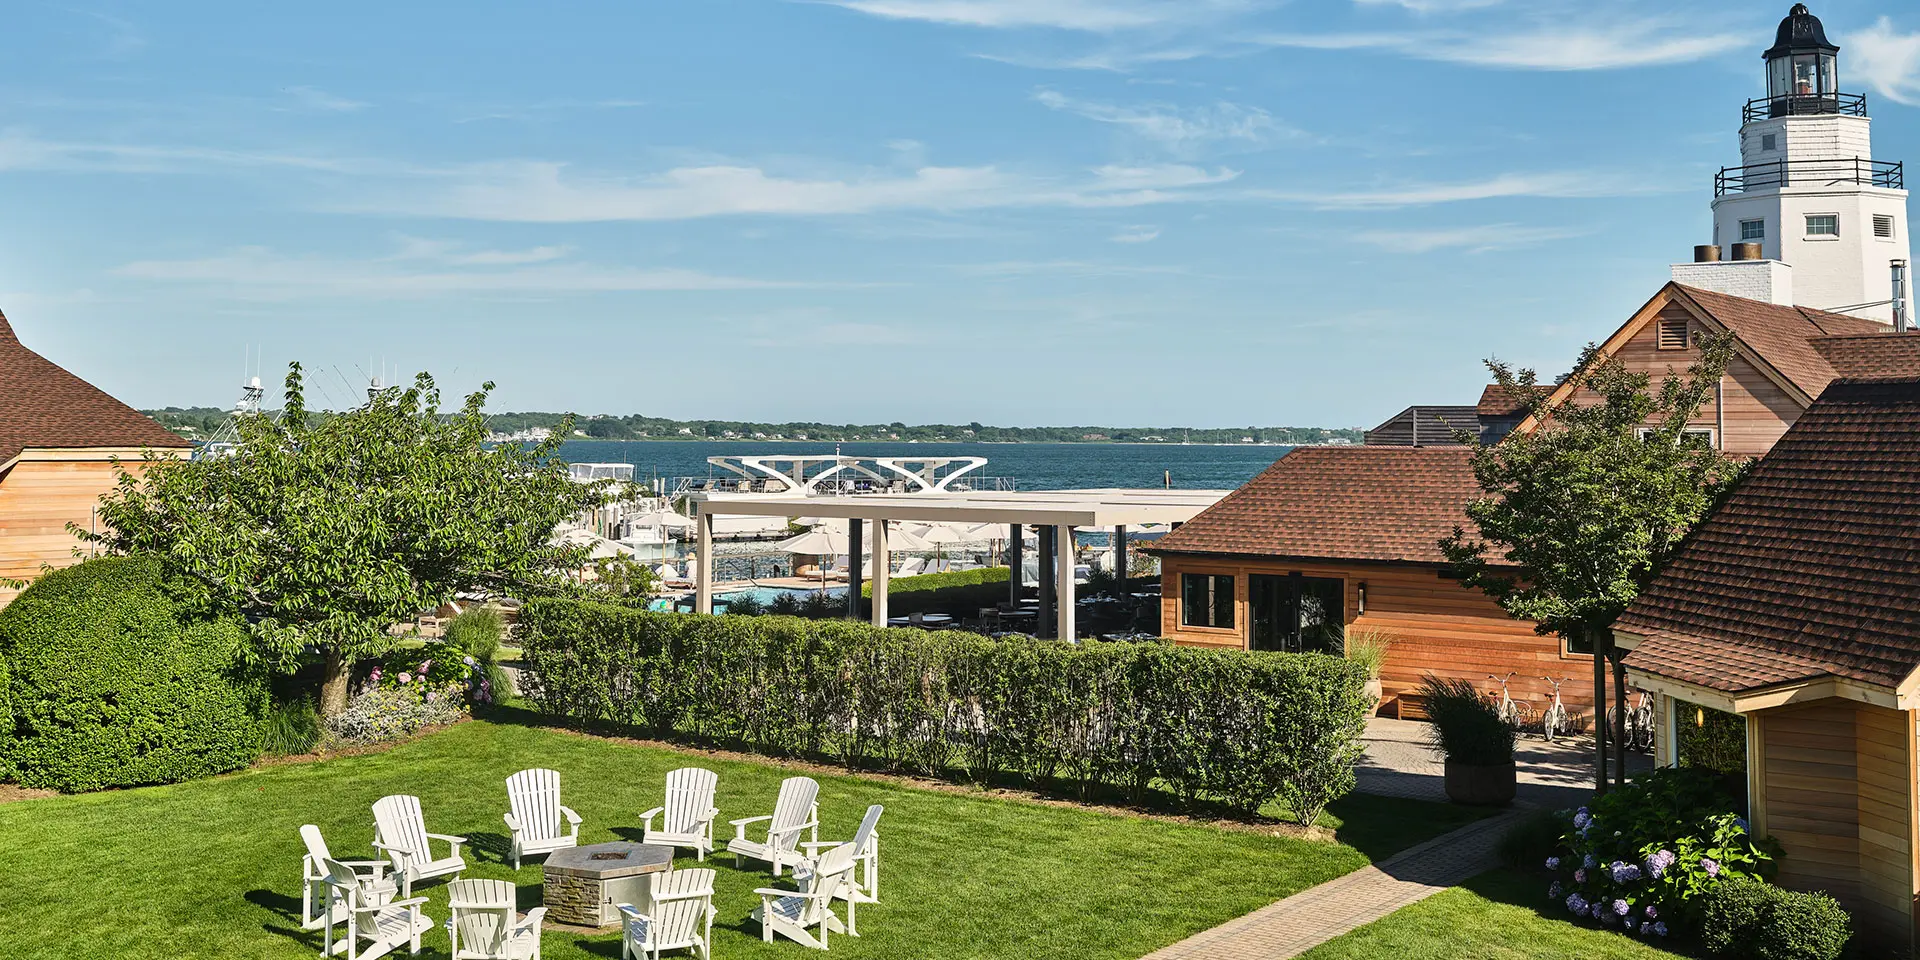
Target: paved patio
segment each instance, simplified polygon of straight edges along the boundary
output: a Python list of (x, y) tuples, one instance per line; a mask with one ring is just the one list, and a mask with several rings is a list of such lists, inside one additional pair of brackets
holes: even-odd
[[(1367, 754), (1357, 769), (1359, 792), (1444, 802), (1444, 765), (1428, 741), (1428, 723), (1376, 717), (1369, 721), (1364, 739)], [(1559, 809), (1581, 805), (1591, 795), (1593, 740), (1586, 736), (1562, 738), (1550, 744), (1535, 736), (1523, 736), (1515, 749), (1518, 768), (1518, 802), (1545, 809)], [(1650, 769), (1651, 757), (1631, 752), (1628, 757), (1630, 771)]]

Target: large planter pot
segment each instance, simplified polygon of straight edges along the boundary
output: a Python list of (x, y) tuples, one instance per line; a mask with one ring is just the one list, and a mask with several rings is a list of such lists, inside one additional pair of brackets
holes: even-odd
[(1376, 713), (1383, 699), (1383, 684), (1377, 677), (1366, 681), (1363, 688), (1363, 693), (1368, 699), (1369, 706), (1367, 711), (1369, 715)]
[(1444, 782), (1446, 794), (1451, 802), (1466, 805), (1503, 806), (1512, 802), (1516, 794), (1517, 773), (1514, 761), (1496, 765), (1470, 765), (1447, 760), (1445, 764)]

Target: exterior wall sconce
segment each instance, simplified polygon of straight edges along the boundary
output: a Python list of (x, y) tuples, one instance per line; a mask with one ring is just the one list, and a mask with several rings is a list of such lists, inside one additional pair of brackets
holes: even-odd
[(1357, 584), (1357, 609), (1359, 614), (1364, 615), (1366, 612), (1367, 588), (1366, 582), (1362, 581)]

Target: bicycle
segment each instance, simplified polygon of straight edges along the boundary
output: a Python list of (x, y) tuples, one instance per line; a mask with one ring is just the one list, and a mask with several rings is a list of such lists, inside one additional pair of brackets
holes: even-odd
[(1511, 699), (1508, 689), (1508, 684), (1517, 673), (1510, 673), (1504, 680), (1495, 675), (1489, 675), (1489, 680), (1496, 680), (1500, 682), (1500, 701), (1498, 707), (1499, 718), (1510, 727), (1523, 728), (1531, 723), (1531, 708), (1523, 702)]
[[(1642, 690), (1637, 705), (1629, 709), (1626, 717), (1627, 725), (1623, 747), (1629, 750), (1649, 752), (1653, 749), (1654, 735), (1654, 720), (1650, 694)], [(1619, 715), (1617, 708), (1609, 706), (1606, 712), (1606, 724), (1609, 731), (1615, 730)]]
[(1544, 739), (1549, 743), (1564, 730), (1570, 730), (1570, 724), (1567, 712), (1561, 700), (1561, 685), (1573, 679), (1564, 677), (1559, 682), (1543, 675), (1542, 679), (1553, 686), (1553, 693), (1551, 702), (1544, 712), (1541, 725)]

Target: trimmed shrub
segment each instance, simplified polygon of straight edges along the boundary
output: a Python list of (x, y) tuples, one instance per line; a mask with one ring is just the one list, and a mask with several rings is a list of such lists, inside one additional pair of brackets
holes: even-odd
[[(937, 612), (974, 620), (979, 609), (992, 606), (1008, 597), (1009, 569), (1005, 567), (987, 567), (970, 570), (944, 572), (889, 579), (888, 614), (896, 616)], [(862, 584), (862, 597), (872, 598), (871, 581)]]
[(854, 621), (653, 613), (581, 601), (536, 599), (524, 608), (519, 621), (525, 661), (524, 692), (538, 708), (578, 723), (637, 725), (659, 736), (693, 737), (770, 754), (826, 757), (851, 768), (876, 767), (979, 780), (1011, 776), (1085, 795), (1115, 791), (1137, 796), (1158, 782), (1184, 800), (1209, 800), (1249, 814), (1277, 798), (1302, 822), (1313, 823), (1327, 803), (1350, 790), (1367, 710), (1364, 669), (1338, 657), (1202, 650), (1159, 644), (1064, 643), (1023, 638), (990, 639), (957, 631), (884, 630)]
[(1851, 939), (1851, 918), (1833, 898), (1823, 893), (1801, 893), (1784, 890), (1757, 879), (1741, 877), (1716, 884), (1703, 896), (1700, 907), (1701, 943), (1713, 956), (1750, 957), (1760, 960), (1837, 960)]
[(373, 686), (354, 697), (341, 713), (327, 719), (327, 729), (337, 740), (354, 745), (368, 745), (410, 735), (430, 725), (453, 722), (467, 715), (455, 698), (435, 695), (428, 697), (407, 689)]
[(248, 640), (237, 622), (192, 620), (167, 591), (157, 558), (108, 556), (44, 575), (0, 613), (0, 650), (13, 672), (14, 736), (7, 756), (20, 783), (70, 792), (186, 780), (247, 766), (260, 756), (268, 698), (265, 678), (243, 662)]

